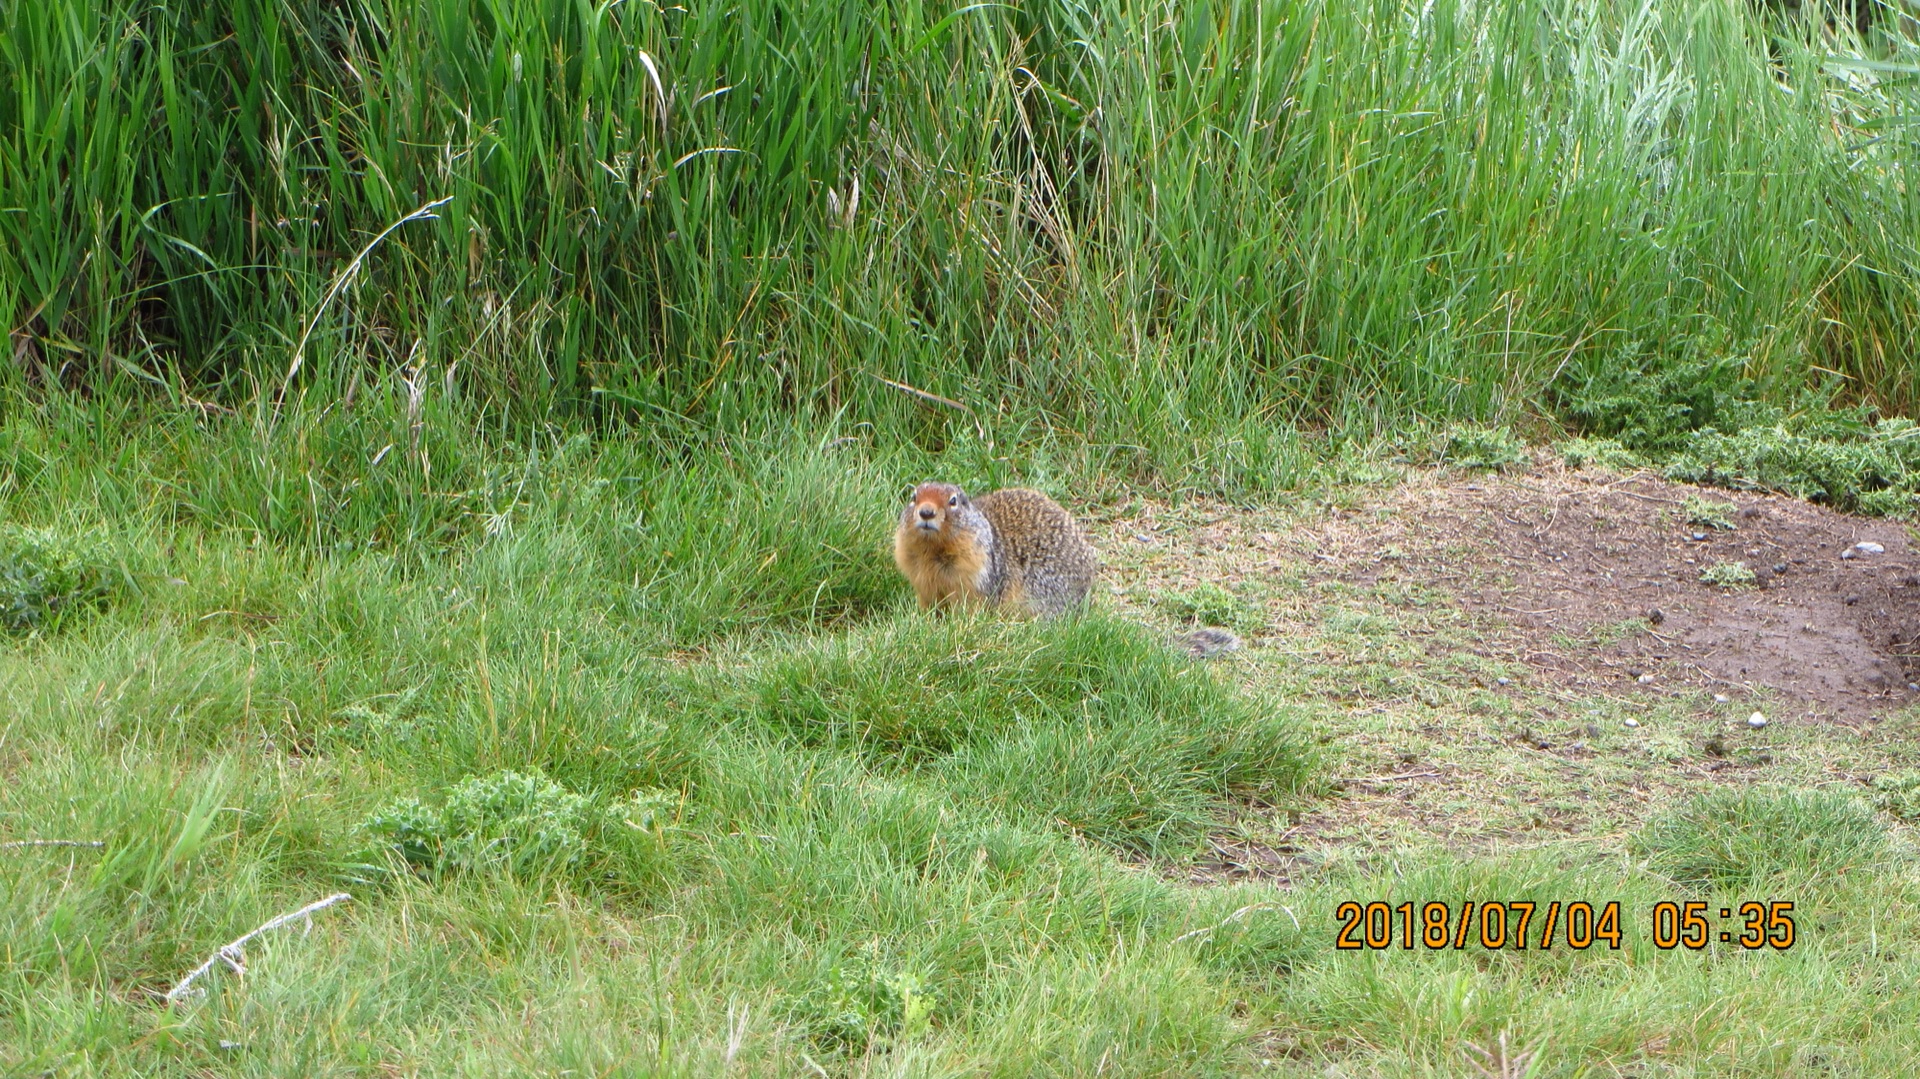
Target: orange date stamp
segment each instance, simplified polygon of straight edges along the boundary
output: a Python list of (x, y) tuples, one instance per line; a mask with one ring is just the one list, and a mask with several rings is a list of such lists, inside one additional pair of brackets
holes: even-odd
[[(1583, 951), (1602, 943), (1611, 951), (1623, 947), (1621, 903), (1617, 900), (1553, 902), (1518, 901), (1405, 902), (1395, 905), (1380, 900), (1364, 903), (1350, 900), (1337, 905), (1335, 947), (1341, 950), (1433, 949), (1544, 950), (1559, 948)], [(1798, 938), (1792, 901), (1747, 901), (1715, 908), (1701, 901), (1655, 903), (1644, 918), (1653, 946), (1666, 951), (1680, 946), (1697, 951), (1716, 941), (1750, 950), (1789, 950)]]

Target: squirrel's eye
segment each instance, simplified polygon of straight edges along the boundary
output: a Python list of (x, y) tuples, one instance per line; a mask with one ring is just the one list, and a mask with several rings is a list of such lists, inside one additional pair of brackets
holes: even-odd
[(955, 495), (950, 498), (948, 503), (949, 507), (956, 507), (959, 503), (959, 496)]

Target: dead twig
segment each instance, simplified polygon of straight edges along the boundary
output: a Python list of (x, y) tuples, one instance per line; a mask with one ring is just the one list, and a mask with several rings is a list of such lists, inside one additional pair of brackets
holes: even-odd
[(253, 938), (297, 920), (308, 919), (315, 912), (352, 899), (351, 895), (343, 892), (332, 895), (301, 908), (275, 917), (218, 949), (203, 963), (187, 974), (166, 993), (164, 999), (171, 1004), (205, 991), (192, 990), (193, 983), (212, 969), (216, 963), (223, 962), (237, 974), (245, 975), (244, 946)]
[(900, 382), (888, 379), (869, 372), (870, 377), (883, 384), (927, 401), (943, 405), (967, 413), (970, 417), (974, 416), (974, 410), (969, 406), (956, 400)]
[(1495, 1046), (1490, 1050), (1471, 1042), (1465, 1043), (1465, 1048), (1478, 1059), (1471, 1061), (1478, 1072), (1487, 1079), (1520, 1079), (1532, 1073), (1532, 1064), (1544, 1042), (1544, 1038), (1527, 1049), (1517, 1052), (1511, 1051), (1508, 1044), (1508, 1032), (1502, 1031)]
[(327, 308), (347, 283), (358, 271), (371, 251), (389, 235), (405, 224), (415, 220), (438, 218), (434, 211), (452, 201), (455, 196), (449, 195), (423, 204), (415, 210), (389, 225), (365, 245), (348, 264), (337, 273), (299, 338), (292, 359), (276, 396), (275, 406), (277, 411), (284, 399), (286, 392), (304, 364), (304, 351), (314, 329)]
[(1381, 777), (1360, 777), (1341, 781), (1348, 783), (1385, 783), (1418, 778), (1439, 777), (1443, 774), (1437, 771), (1419, 771)]
[(1212, 934), (1252, 912), (1263, 909), (1280, 909), (1287, 912), (1298, 929), (1300, 923), (1290, 908), (1271, 902), (1260, 902), (1241, 907), (1218, 924), (1187, 932), (1176, 937), (1172, 943), (1179, 943), (1195, 937)]
[(981, 443), (991, 451), (994, 447), (992, 440), (988, 438), (984, 425), (976, 411), (965, 403), (900, 382), (883, 377), (870, 371), (868, 375), (880, 383), (923, 400), (963, 412), (972, 420)]

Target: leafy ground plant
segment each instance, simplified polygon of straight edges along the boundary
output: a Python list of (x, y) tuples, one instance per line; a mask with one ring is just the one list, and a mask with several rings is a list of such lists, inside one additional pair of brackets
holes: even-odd
[[(451, 786), (435, 806), (410, 797), (381, 807), (362, 824), (362, 831), (409, 864), (434, 873), (495, 872), (530, 878), (578, 872), (591, 863), (620, 855), (663, 856), (667, 834), (675, 821), (679, 800), (667, 792), (639, 791), (609, 804), (570, 790), (540, 773), (505, 770), (488, 775), (470, 777)], [(628, 877), (661, 867), (626, 864), (619, 867)]]
[(1565, 440), (1554, 445), (1554, 449), (1560, 453), (1567, 467), (1575, 469), (1593, 466), (1620, 471), (1626, 471), (1645, 466), (1645, 459), (1613, 439), (1602, 437), (1586, 437)]
[(99, 536), (0, 524), (0, 630), (16, 633), (56, 630), (70, 619), (105, 608), (124, 586), (124, 575), (113, 562), (107, 545)]
[(1884, 420), (1857, 437), (1837, 437), (1800, 434), (1782, 426), (1744, 428), (1731, 433), (1714, 430), (1697, 433), (1665, 468), (1669, 479), (1736, 488), (1772, 490), (1866, 514), (1899, 517), (1911, 516), (1920, 497), (1920, 429), (1905, 419)]
[(1704, 583), (1727, 589), (1737, 589), (1751, 586), (1757, 583), (1757, 574), (1742, 561), (1719, 561), (1705, 568), (1700, 575), (1700, 580)]
[(1440, 436), (1439, 462), (1461, 468), (1484, 470), (1499, 470), (1513, 467), (1526, 461), (1527, 449), (1525, 442), (1505, 426), (1483, 426), (1458, 423), (1445, 429)]
[(1684, 499), (1682, 509), (1688, 524), (1716, 530), (1731, 530), (1735, 527), (1732, 515), (1735, 508), (1732, 504), (1690, 495)]

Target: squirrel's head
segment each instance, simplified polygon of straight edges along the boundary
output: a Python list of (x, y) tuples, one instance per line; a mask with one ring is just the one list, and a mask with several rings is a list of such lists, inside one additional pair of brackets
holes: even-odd
[(961, 488), (948, 484), (929, 482), (907, 490), (907, 503), (902, 516), (902, 528), (912, 530), (915, 534), (930, 538), (937, 537), (947, 532), (951, 517), (970, 506), (970, 499)]

